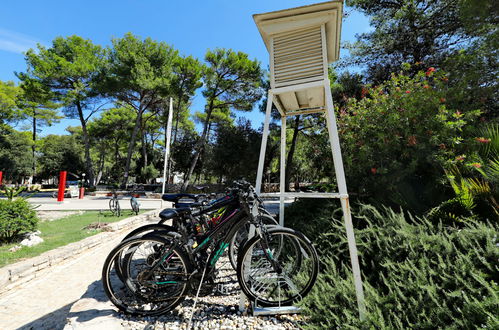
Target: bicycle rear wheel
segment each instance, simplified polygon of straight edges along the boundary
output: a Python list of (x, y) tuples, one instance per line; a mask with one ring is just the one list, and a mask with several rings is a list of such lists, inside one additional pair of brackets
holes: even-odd
[(109, 208), (113, 215), (115, 215), (119, 217), (121, 214), (121, 210), (118, 199), (116, 198), (112, 198), (109, 202)]
[[(170, 246), (171, 242), (163, 238), (149, 235), (146, 238), (140, 237), (126, 240), (113, 249), (105, 261), (102, 273), (102, 280), (105, 293), (114, 305), (123, 312), (134, 315), (158, 315), (174, 309), (185, 297), (188, 293), (189, 289), (188, 277), (191, 272), (191, 266), (183, 251), (174, 247), (169, 255), (163, 262), (158, 259)], [(115, 262), (120, 259), (117, 255), (128, 255), (123, 272), (125, 280), (121, 280), (116, 272)], [(153, 265), (157, 263), (161, 262), (160, 266), (151, 271)]]
[(250, 301), (255, 302), (261, 306), (283, 306), (290, 305), (302, 299), (312, 288), (315, 283), (319, 269), (319, 261), (317, 253), (310, 241), (302, 234), (289, 228), (275, 227), (260, 236), (256, 236), (251, 239), (242, 247), (238, 261), (237, 276), (241, 288)]
[[(137, 228), (132, 231), (125, 236), (122, 242), (128, 239), (135, 237), (141, 237), (147, 234), (156, 233), (160, 233), (162, 234), (170, 232), (175, 232), (175, 228), (171, 226), (162, 224), (149, 224)], [(123, 281), (125, 280), (125, 276), (123, 274), (122, 267), (124, 257), (122, 253), (116, 253), (116, 259), (114, 263), (116, 272), (119, 278)], [(171, 237), (162, 237), (168, 239)]]

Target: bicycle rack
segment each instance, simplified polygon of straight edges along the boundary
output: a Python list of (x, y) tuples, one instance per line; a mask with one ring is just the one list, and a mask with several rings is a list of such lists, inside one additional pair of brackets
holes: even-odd
[(299, 307), (293, 306), (268, 307), (258, 307), (255, 302), (250, 306), (251, 308), (251, 313), (253, 316), (274, 315), (293, 314), (297, 314), (301, 313), (301, 309)]
[[(276, 196), (280, 199), (279, 224), (284, 226), (284, 202), (286, 197), (313, 198), (340, 198), (344, 218), (360, 320), (364, 319), (365, 312), (364, 295), (352, 222), (345, 176), (328, 73), (328, 64), (338, 60), (343, 7), (343, 1), (329, 1), (317, 4), (255, 15), (253, 17), (270, 55), (270, 80), (263, 133), (255, 187), (260, 196)], [(339, 193), (327, 193), (285, 192), (286, 132), (286, 117), (308, 114), (322, 114), (326, 120), (337, 184), (339, 189)], [(281, 116), (280, 171), (280, 191), (276, 194), (260, 194), (263, 174), (266, 146), (269, 133), (270, 114), (274, 104)], [(283, 313), (294, 309), (280, 307), (276, 309), (256, 309), (256, 313)], [(245, 296), (241, 293), (240, 310), (245, 307)], [(250, 228), (250, 237), (255, 231)]]

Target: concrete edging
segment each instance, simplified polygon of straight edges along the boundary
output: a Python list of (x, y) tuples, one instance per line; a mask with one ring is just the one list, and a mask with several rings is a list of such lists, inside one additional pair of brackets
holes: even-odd
[(153, 210), (139, 215), (124, 219), (118, 222), (108, 224), (112, 231), (106, 232), (102, 232), (93, 236), (88, 237), (80, 241), (71, 243), (67, 245), (45, 252), (38, 256), (22, 261), (11, 264), (0, 268), (0, 295), (22, 284), (35, 278), (43, 271), (64, 261), (72, 258), (89, 249), (99, 245), (108, 240), (113, 236), (124, 230), (133, 226), (150, 220), (158, 216), (158, 210)]

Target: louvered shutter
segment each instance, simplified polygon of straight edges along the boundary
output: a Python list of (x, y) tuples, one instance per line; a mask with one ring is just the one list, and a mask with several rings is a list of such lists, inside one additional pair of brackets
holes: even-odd
[(322, 38), (322, 28), (319, 26), (304, 30), (278, 34), (274, 35), (272, 39), (272, 52), (273, 70), (272, 74), (274, 87), (282, 87), (312, 81), (323, 80), (325, 75), (324, 57)]

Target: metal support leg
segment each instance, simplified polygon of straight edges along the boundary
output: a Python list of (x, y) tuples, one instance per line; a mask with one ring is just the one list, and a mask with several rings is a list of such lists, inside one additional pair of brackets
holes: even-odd
[[(272, 90), (268, 90), (268, 96), (266, 110), (265, 120), (260, 151), (259, 163), (258, 164), (257, 175), (255, 187), (256, 193), (260, 195), (261, 189), (266, 149), (269, 132), (269, 128), (270, 118), (273, 101), (273, 95)], [(242, 313), (245, 307), (246, 301), (245, 293), (241, 293), (239, 303), (239, 309)], [(248, 240), (252, 238), (255, 232), (255, 225), (250, 225), (248, 236)]]
[(280, 158), (280, 194), (279, 217), (279, 224), (284, 227), (284, 200), (285, 186), (285, 182), (286, 176), (285, 178), (286, 156), (286, 117), (282, 115), (281, 120), (281, 125)]
[(267, 102), (265, 119), (263, 132), (258, 166), (256, 182), (255, 187), (257, 195), (261, 192), (261, 188), (263, 175), (265, 156), (267, 143), (269, 132), (269, 127), (271, 111), (272, 106), (273, 102), (273, 94), (271, 90), (268, 91), (268, 97)]
[(341, 202), (345, 224), (353, 274), (360, 320), (364, 320), (366, 312), (362, 282), (355, 239), (353, 226), (350, 209), (342, 158), (333, 104), (332, 96), (329, 90), (329, 81), (327, 81), (325, 85), (326, 93), (326, 100), (327, 104), (326, 115), (327, 124), (332, 152), (335, 171), (339, 192), (341, 196)]

